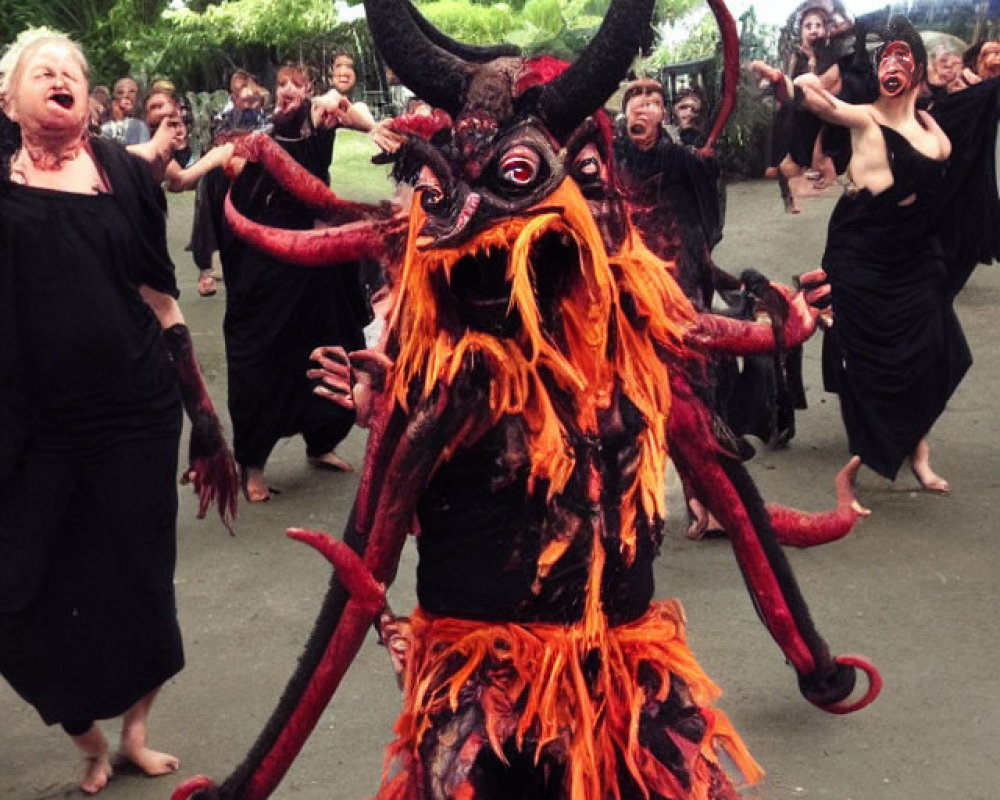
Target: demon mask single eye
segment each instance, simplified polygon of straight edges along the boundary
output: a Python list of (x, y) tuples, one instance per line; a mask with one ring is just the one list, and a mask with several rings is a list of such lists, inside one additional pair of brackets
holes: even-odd
[(912, 50), (906, 42), (894, 41), (886, 45), (878, 65), (878, 77), (882, 92), (886, 97), (896, 97), (902, 95), (912, 87), (916, 70), (916, 66)]

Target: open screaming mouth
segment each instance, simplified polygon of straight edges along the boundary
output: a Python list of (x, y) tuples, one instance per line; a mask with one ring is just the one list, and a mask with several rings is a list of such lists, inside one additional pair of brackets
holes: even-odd
[(902, 83), (901, 79), (895, 76), (891, 76), (884, 79), (882, 83), (883, 86), (888, 93), (893, 94), (897, 93), (902, 87)]
[(563, 232), (547, 231), (532, 242), (528, 250), (527, 264), (511, 265), (512, 251), (505, 247), (489, 247), (461, 257), (452, 268), (450, 286), (456, 300), (459, 319), (463, 326), (507, 338), (515, 334), (522, 328), (521, 316), (513, 300), (515, 271), (523, 270), (529, 278), (534, 301), (544, 327), (552, 334), (557, 330), (560, 304), (583, 277), (578, 246), (572, 237)]
[(72, 94), (68, 93), (56, 93), (51, 95), (49, 99), (65, 109), (68, 110), (72, 108), (74, 104), (74, 99)]

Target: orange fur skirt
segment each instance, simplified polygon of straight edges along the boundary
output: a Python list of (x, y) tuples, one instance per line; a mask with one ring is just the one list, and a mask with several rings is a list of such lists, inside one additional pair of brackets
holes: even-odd
[(511, 624), (432, 617), (418, 610), (409, 621), (405, 665), (405, 704), (387, 754), (379, 800), (473, 800), (504, 797), (591, 800), (662, 798), (669, 800), (723, 800), (736, 797), (735, 789), (719, 762), (724, 751), (750, 784), (764, 775), (723, 713), (711, 706), (721, 691), (703, 672), (686, 645), (683, 608), (674, 600), (653, 605), (642, 618), (613, 628), (594, 622), (575, 625)]

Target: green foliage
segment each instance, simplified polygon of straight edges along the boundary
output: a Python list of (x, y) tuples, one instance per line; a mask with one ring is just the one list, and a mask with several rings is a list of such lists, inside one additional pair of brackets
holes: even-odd
[[(332, 50), (346, 48), (359, 56), (359, 82), (376, 89), (379, 81), (365, 22), (340, 20), (332, 0), (188, 0), (180, 10), (170, 7), (169, 0), (0, 0), (0, 43), (11, 40), (25, 27), (45, 25), (64, 31), (83, 45), (92, 66), (92, 82), (109, 83), (126, 72), (144, 80), (167, 75), (183, 90), (217, 89), (235, 66), (245, 67), (263, 77), (284, 60), (306, 60), (318, 66)], [(475, 45), (511, 41), (530, 54), (542, 52), (573, 59), (592, 37), (612, 0), (434, 0), (420, 3), (421, 13), (448, 35)], [(657, 0), (657, 19), (674, 19), (701, 0)], [(347, 0), (348, 5), (357, 6), (362, 0)]]
[(435, 2), (420, 5), (420, 11), (428, 20), (443, 32), (456, 39), (471, 44), (493, 44), (504, 41), (509, 33), (515, 28), (514, 13), (511, 7), (505, 3), (498, 3), (486, 5), (468, 0), (435, 0)]
[[(0, 43), (11, 42), (22, 30), (43, 26), (65, 33), (83, 46), (91, 66), (92, 74), (98, 81), (107, 81), (123, 74), (127, 67), (116, 47), (116, 39), (132, 28), (154, 21), (168, 0), (47, 0), (43, 3), (36, 0), (3, 0), (0, 15)], [(128, 19), (128, 25), (122, 28), (116, 22), (124, 17)]]
[(736, 105), (727, 125), (715, 147), (723, 174), (728, 178), (760, 178), (765, 170), (774, 112), (773, 97), (763, 96), (751, 74), (745, 72), (741, 74), (737, 96)]
[[(719, 30), (714, 17), (709, 13), (703, 13), (692, 26), (688, 20), (677, 23), (667, 23), (662, 30), (660, 43), (643, 63), (644, 72), (652, 72), (667, 65), (687, 62), (711, 57), (717, 52), (720, 42)], [(673, 29), (678, 23), (689, 29), (683, 38), (675, 37)]]

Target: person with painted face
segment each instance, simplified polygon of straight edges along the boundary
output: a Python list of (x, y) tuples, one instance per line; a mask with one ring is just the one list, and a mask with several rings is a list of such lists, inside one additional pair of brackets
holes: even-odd
[[(915, 107), (928, 62), (921, 38), (904, 17), (891, 20), (883, 45), (876, 54), (880, 96), (871, 104), (851, 105), (836, 98), (810, 73), (795, 80), (808, 107), (826, 121), (850, 128), (852, 152), (848, 172), (851, 182), (831, 217), (822, 271), (804, 276), (809, 282), (826, 277), (832, 290), (833, 325), (824, 342), (824, 378), (827, 389), (838, 393), (851, 452), (878, 473), (892, 480), (906, 460), (923, 490), (947, 495), (950, 484), (930, 467), (928, 433), (971, 363), (971, 355), (951, 303), (968, 260), (952, 243), (952, 226), (942, 216), (956, 195), (970, 192), (986, 172), (981, 159), (973, 169), (974, 158), (953, 156), (950, 119), (947, 133), (932, 115)], [(990, 205), (996, 215), (996, 185)], [(951, 107), (952, 97), (937, 106)], [(996, 235), (991, 247), (1000, 250)]]

